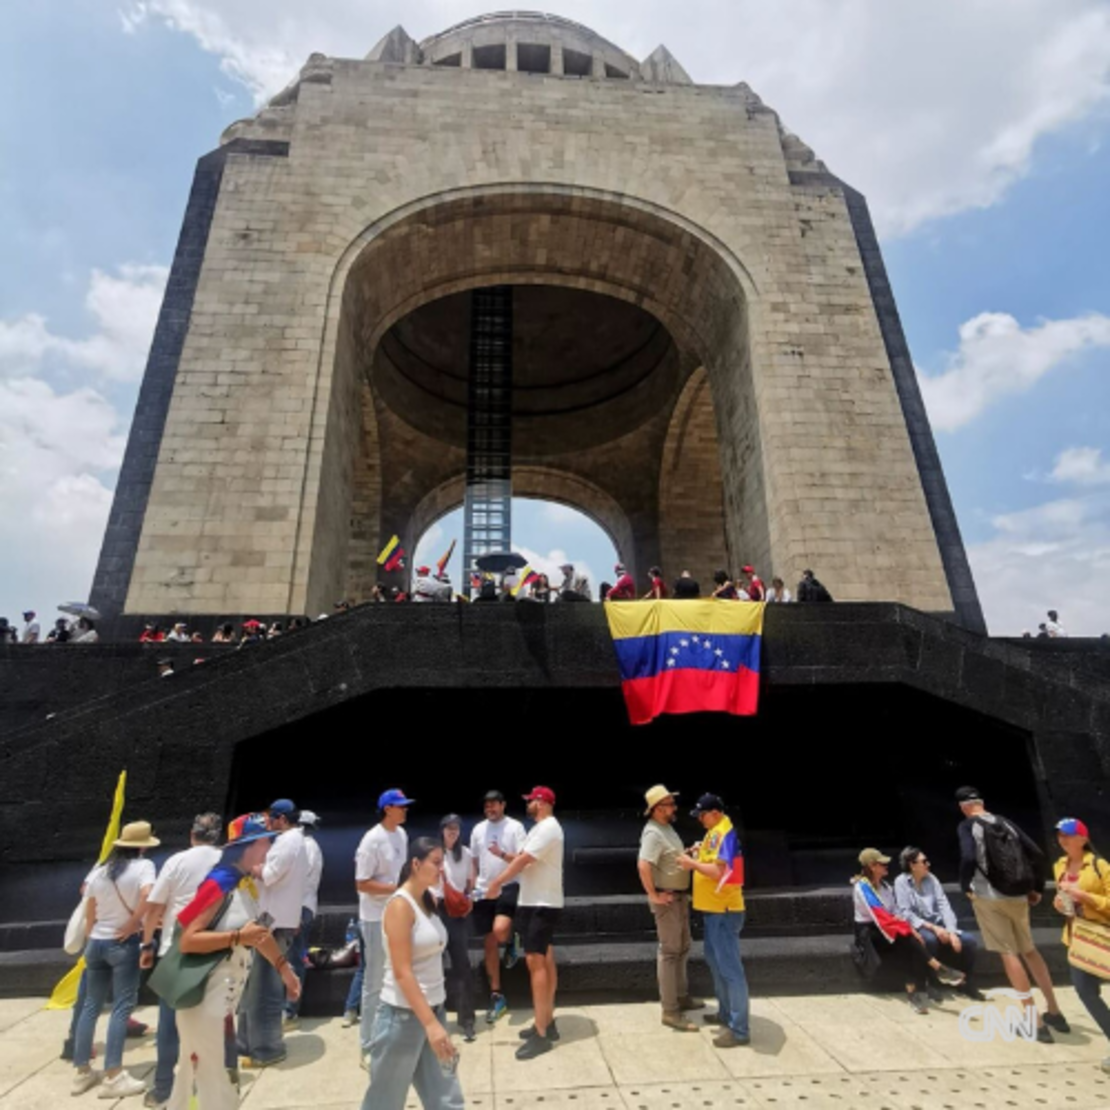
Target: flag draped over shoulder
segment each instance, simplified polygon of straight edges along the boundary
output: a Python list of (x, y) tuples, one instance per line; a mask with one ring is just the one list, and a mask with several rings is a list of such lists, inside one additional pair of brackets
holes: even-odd
[(709, 711), (725, 712), (737, 715), (755, 715), (758, 706), (760, 651), (765, 604), (713, 600), (699, 601), (606, 602), (605, 607), (621, 673), (622, 685), (631, 724), (648, 723), (659, 715)]
[(741, 844), (735, 830), (730, 821), (726, 818), (728, 822), (727, 830), (718, 849), (717, 856), (718, 860), (726, 864), (726, 868), (717, 886), (717, 893), (721, 893), (728, 886), (744, 887), (744, 858)]
[(912, 935), (913, 931), (912, 926), (904, 919), (893, 914), (885, 908), (878, 893), (867, 880), (861, 879), (859, 884), (863, 897), (874, 923), (886, 940), (892, 943), (900, 935)]

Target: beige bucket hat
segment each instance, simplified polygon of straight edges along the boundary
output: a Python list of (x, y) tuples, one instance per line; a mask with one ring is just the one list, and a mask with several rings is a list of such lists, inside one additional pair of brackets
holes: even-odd
[(151, 848), (158, 847), (162, 841), (152, 835), (152, 827), (150, 823), (145, 821), (138, 821), (127, 824), (122, 828), (120, 837), (114, 841), (113, 846), (123, 848)]
[(645, 799), (647, 807), (643, 816), (649, 816), (654, 808), (667, 797), (672, 797), (677, 798), (678, 794), (669, 790), (663, 784), (659, 784), (649, 789), (645, 794)]

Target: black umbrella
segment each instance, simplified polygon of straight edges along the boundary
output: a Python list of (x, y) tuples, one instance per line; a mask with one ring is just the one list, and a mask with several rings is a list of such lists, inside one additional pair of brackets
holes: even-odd
[(477, 568), (482, 571), (490, 573), (504, 573), (510, 570), (527, 566), (528, 562), (525, 558), (515, 552), (496, 552), (479, 556), (475, 561)]

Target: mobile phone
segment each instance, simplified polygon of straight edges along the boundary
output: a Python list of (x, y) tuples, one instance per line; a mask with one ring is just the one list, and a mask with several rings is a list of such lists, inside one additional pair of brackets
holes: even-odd
[(269, 930), (272, 930), (274, 923), (274, 917), (267, 911), (263, 911), (256, 919), (258, 924)]

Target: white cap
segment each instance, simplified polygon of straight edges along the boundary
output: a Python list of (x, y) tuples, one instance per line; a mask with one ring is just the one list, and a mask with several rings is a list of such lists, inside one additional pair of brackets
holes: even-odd
[(320, 825), (320, 817), (314, 812), (307, 809), (300, 810), (299, 824), (302, 826), (310, 826), (314, 827)]

